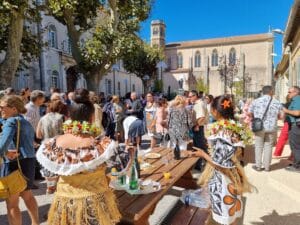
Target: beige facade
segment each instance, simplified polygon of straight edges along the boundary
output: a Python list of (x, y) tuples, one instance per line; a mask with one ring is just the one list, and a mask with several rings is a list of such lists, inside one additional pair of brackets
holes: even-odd
[(294, 85), (300, 86), (300, 0), (295, 0), (295, 1), (292, 7), (288, 18), (283, 40), (283, 56), (280, 62), (277, 66), (275, 74), (276, 80), (276, 94), (281, 101), (284, 102), (286, 101), (285, 97), (287, 94), (289, 86), (296, 86)]
[[(245, 88), (245, 96), (253, 96), (257, 94), (264, 85), (271, 85), (272, 81), (272, 66), (273, 36), (270, 32), (264, 34), (260, 34), (201, 40), (170, 43), (160, 47), (165, 47), (165, 55), (168, 68), (163, 74), (164, 92), (170, 91), (174, 92), (178, 90), (182, 80), (182, 89), (189, 90), (195, 88), (197, 81), (200, 77), (209, 88), (209, 94), (218, 95), (225, 93), (231, 93), (232, 90), (230, 85), (233, 82), (242, 81)], [(227, 68), (227, 75), (231, 64), (235, 64), (234, 76), (226, 79), (226, 91), (225, 88), (225, 83), (220, 74), (220, 68), (226, 64)]]

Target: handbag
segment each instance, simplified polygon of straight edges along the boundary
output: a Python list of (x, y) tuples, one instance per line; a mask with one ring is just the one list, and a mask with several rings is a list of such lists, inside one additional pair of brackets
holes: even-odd
[[(5, 199), (9, 198), (11, 196), (19, 193), (25, 190), (27, 186), (27, 183), (21, 169), (19, 158), (17, 155), (17, 159), (18, 169), (7, 176), (3, 177), (0, 178), (0, 198)], [(21, 121), (17, 120), (17, 142), (16, 144), (17, 154), (19, 149), (20, 131), (20, 122)]]
[(270, 104), (272, 100), (272, 96), (271, 98), (264, 113), (262, 118), (253, 118), (252, 123), (252, 127), (251, 127), (253, 132), (257, 132), (262, 131), (264, 127), (263, 128), (263, 123), (267, 112), (269, 108)]

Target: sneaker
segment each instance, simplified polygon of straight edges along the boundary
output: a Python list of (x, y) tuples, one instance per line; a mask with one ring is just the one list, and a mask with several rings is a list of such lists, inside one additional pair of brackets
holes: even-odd
[(258, 167), (255, 165), (253, 165), (252, 168), (257, 171), (259, 172), (263, 170), (262, 168)]
[(300, 173), (300, 168), (293, 166), (289, 166), (284, 169), (291, 172), (295, 172)]

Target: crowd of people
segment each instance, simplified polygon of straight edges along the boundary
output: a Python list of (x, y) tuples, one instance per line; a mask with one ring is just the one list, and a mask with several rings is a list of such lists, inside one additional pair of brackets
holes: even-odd
[[(253, 118), (260, 118), (263, 123), (263, 129), (253, 134), (255, 150), (255, 163), (252, 168), (258, 171), (271, 171), (272, 150), (277, 138), (277, 120), (282, 117), (285, 122), (277, 143), (273, 157), (280, 156), (285, 143), (289, 140), (292, 152), (290, 165), (285, 169), (295, 172), (300, 172), (300, 152), (299, 148), (300, 122), (300, 88), (295, 86), (289, 89), (287, 103), (283, 105), (273, 97), (273, 90), (270, 85), (262, 88), (262, 96), (254, 100), (242, 100), (236, 103), (233, 95), (224, 95), (216, 97), (192, 90), (176, 96), (172, 101), (150, 92), (143, 97), (132, 91), (126, 99), (116, 95), (105, 98), (85, 89), (78, 89), (68, 93), (61, 93), (57, 88), (52, 88), (48, 97), (43, 91), (26, 88), (17, 93), (11, 88), (5, 90), (0, 100), (1, 124), (0, 154), (4, 159), (1, 169), (1, 176), (7, 176), (19, 167), (15, 158), (19, 158), (22, 172), (26, 178), (27, 186), (25, 191), (11, 196), (6, 200), (8, 217), (10, 225), (21, 225), (21, 213), (19, 207), (19, 197), (23, 198), (28, 210), (33, 225), (39, 224), (38, 206), (31, 189), (38, 188), (34, 181), (37, 173), (47, 180), (47, 194), (56, 193), (48, 215), (48, 224), (84, 224), (83, 220), (89, 220), (89, 224), (114, 224), (121, 219), (114, 195), (108, 186), (106, 177), (108, 161), (114, 158), (115, 154), (119, 154), (119, 144), (124, 142), (127, 150), (133, 148), (135, 152), (141, 151), (142, 137), (147, 133), (151, 140), (149, 151), (159, 145), (182, 150), (191, 149), (190, 157), (200, 157), (194, 168), (203, 173), (200, 185), (208, 185), (211, 194), (213, 219), (222, 224), (236, 224), (236, 218), (241, 216), (242, 210), (241, 204), (233, 213), (226, 202), (219, 204), (216, 199), (225, 197), (234, 192), (239, 200), (242, 193), (252, 191), (243, 170), (242, 155), (245, 145), (250, 143), (250, 131)], [(14, 151), (16, 147), (17, 120), (21, 125), (20, 141), (18, 151)], [(130, 165), (125, 165), (120, 169), (126, 169)], [(102, 204), (107, 210), (103, 210)]]

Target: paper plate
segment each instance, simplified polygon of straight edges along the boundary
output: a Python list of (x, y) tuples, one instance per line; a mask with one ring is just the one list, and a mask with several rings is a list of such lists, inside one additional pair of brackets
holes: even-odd
[(157, 159), (161, 157), (161, 154), (152, 152), (148, 153), (145, 155), (146, 158), (151, 159)]

